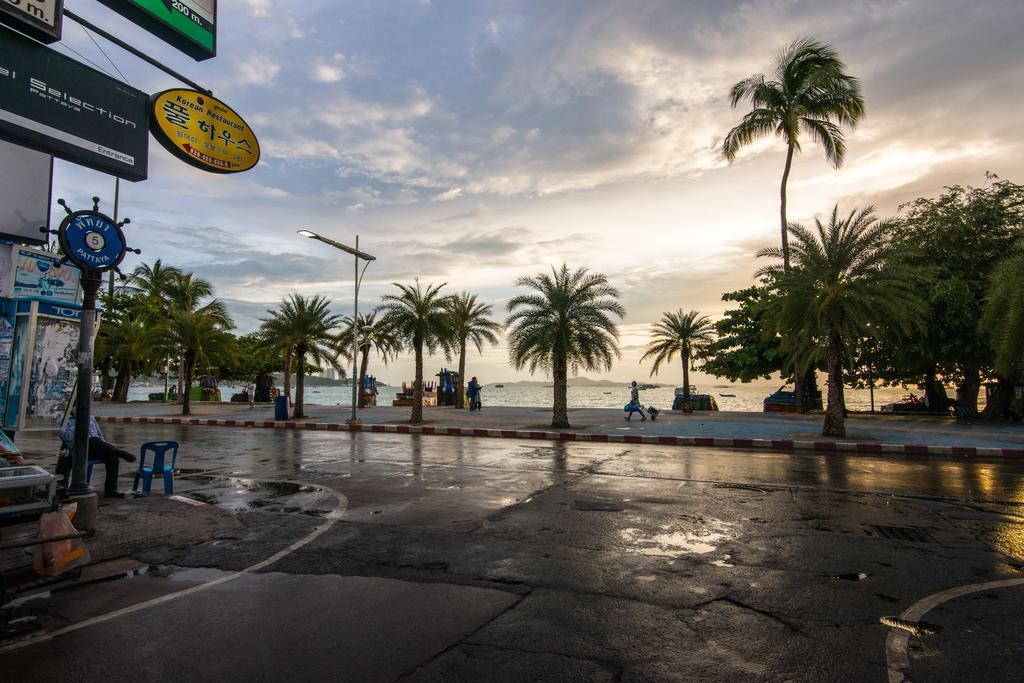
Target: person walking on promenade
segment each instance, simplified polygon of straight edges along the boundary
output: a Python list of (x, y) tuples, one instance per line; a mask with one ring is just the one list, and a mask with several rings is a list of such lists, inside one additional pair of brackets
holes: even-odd
[(254, 408), (255, 404), (255, 395), (256, 387), (255, 382), (251, 381), (245, 386), (245, 393), (246, 393), (250, 409)]
[(481, 386), (475, 376), (473, 376), (468, 384), (467, 393), (470, 403), (469, 408), (471, 411), (476, 410), (481, 410), (482, 406), (481, 399)]
[(623, 418), (629, 422), (633, 413), (638, 412), (643, 422), (647, 420), (639, 401), (639, 391), (636, 380), (631, 383), (630, 394), (630, 402), (624, 407), (628, 414)]

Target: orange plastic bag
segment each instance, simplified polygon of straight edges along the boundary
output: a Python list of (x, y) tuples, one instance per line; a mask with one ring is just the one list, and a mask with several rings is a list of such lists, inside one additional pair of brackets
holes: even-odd
[[(38, 574), (45, 576), (55, 576), (90, 563), (91, 559), (88, 550), (80, 537), (35, 545), (33, 549), (33, 567)], [(40, 518), (38, 538), (46, 538), (77, 533), (71, 521), (76, 511), (77, 505), (72, 505), (59, 512), (43, 513)]]

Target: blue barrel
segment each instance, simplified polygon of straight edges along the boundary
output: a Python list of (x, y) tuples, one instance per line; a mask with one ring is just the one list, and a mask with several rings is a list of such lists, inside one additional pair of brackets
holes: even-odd
[(274, 416), (275, 420), (288, 420), (288, 397), (283, 395), (275, 398), (275, 411)]

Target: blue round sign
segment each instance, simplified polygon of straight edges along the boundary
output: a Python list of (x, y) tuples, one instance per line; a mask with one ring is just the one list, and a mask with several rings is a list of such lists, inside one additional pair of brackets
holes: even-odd
[(126, 242), (122, 231), (114, 221), (104, 214), (94, 211), (81, 211), (69, 214), (59, 226), (58, 237), (62, 250), (67, 258), (83, 269), (102, 271), (109, 270), (117, 266), (124, 258), (126, 251)]

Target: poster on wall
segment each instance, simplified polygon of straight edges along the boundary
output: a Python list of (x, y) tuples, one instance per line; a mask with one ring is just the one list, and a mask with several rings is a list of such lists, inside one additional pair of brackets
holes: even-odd
[(0, 312), (0, 415), (4, 414), (6, 407), (6, 402), (10, 376), (14, 329), (12, 307), (10, 315), (5, 311)]
[(40, 318), (37, 323), (26, 414), (26, 427), (52, 427), (63, 413), (71, 393), (76, 377), (79, 326), (77, 322), (63, 319)]
[(78, 299), (80, 280), (80, 270), (74, 266), (63, 263), (58, 256), (23, 248), (18, 248), (11, 294), (15, 297), (42, 298), (67, 303), (76, 303)]

